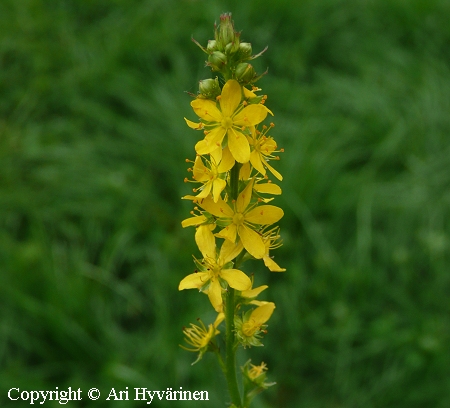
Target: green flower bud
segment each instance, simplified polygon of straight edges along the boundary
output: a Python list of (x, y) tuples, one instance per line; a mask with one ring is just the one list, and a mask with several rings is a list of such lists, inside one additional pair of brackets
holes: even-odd
[(248, 59), (252, 56), (252, 48), (251, 43), (248, 43), (244, 42), (239, 44), (239, 48), (237, 56), (240, 61), (244, 61)]
[(225, 47), (225, 53), (228, 55), (232, 55), (239, 51), (239, 45), (240, 47), (239, 39), (240, 33), (234, 33), (236, 34), (235, 37), (234, 42), (228, 43)]
[(219, 40), (221, 43), (223, 49), (228, 43), (234, 42), (234, 33), (235, 35), (233, 22), (231, 19), (231, 13), (225, 13), (220, 16), (219, 35)]
[(207, 65), (211, 67), (213, 71), (221, 71), (223, 67), (227, 62), (227, 58), (226, 55), (219, 51), (214, 51), (208, 58), (208, 60)]
[(217, 76), (215, 79), (209, 79), (201, 80), (199, 83), (199, 91), (201, 95), (208, 99), (215, 100), (217, 96), (221, 94), (221, 90), (219, 84)]
[(256, 73), (252, 65), (248, 63), (240, 63), (236, 66), (235, 73), (235, 77), (239, 83), (243, 84), (247, 84), (251, 82), (256, 77)]
[[(217, 43), (217, 49), (223, 52), (231, 53), (235, 53), (238, 49), (239, 45), (239, 39), (240, 33), (235, 32), (234, 27), (233, 21), (231, 19), (231, 13), (225, 13), (220, 16), (220, 22), (219, 26), (215, 28), (215, 39)], [(227, 44), (233, 44), (226, 49)]]
[(207, 46), (206, 51), (210, 54), (215, 51), (217, 51), (217, 44), (215, 40), (209, 40)]

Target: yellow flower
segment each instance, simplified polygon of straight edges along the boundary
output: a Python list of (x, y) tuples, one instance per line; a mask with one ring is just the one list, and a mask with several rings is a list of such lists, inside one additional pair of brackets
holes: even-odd
[[(211, 161), (206, 161), (208, 166), (205, 166), (201, 156), (197, 156), (192, 169), (194, 179), (199, 182), (203, 182), (203, 186), (199, 188), (201, 191), (195, 198), (205, 198), (212, 192), (213, 199), (216, 203), (221, 193), (226, 188), (226, 182), (220, 175), (230, 170), (234, 164), (234, 160), (229, 151), (226, 147), (219, 165), (211, 154)], [(198, 189), (193, 190), (197, 191)]]
[(250, 139), (250, 145), (253, 147), (250, 155), (250, 162), (257, 171), (265, 176), (266, 172), (265, 166), (278, 180), (282, 180), (281, 174), (272, 167), (268, 162), (270, 160), (279, 160), (279, 156), (274, 156), (273, 153), (284, 150), (277, 150), (277, 144), (273, 138), (266, 135), (269, 129), (275, 126), (271, 123), (269, 127), (263, 126), (263, 132), (261, 132), (256, 129), (252, 129), (252, 136)]
[(266, 253), (266, 247), (262, 237), (255, 229), (261, 225), (270, 225), (280, 220), (284, 214), (283, 210), (275, 206), (269, 205), (264, 205), (258, 206), (255, 204), (250, 205), (251, 195), (252, 197), (253, 180), (251, 180), (245, 188), (239, 195), (237, 199), (233, 204), (233, 208), (220, 198), (216, 204), (210, 197), (197, 201), (198, 205), (211, 214), (218, 218), (218, 221), (224, 225), (229, 224), (215, 235), (218, 237), (224, 238), (235, 244), (238, 235), (244, 247), (254, 258), (259, 259), (263, 258)]
[(235, 323), (236, 333), (241, 344), (245, 346), (262, 346), (260, 339), (262, 334), (266, 326), (265, 324), (270, 318), (276, 305), (272, 302), (265, 302), (265, 303), (245, 313), (242, 318), (238, 316), (235, 319)]
[(208, 350), (212, 343), (213, 338), (220, 333), (217, 329), (218, 325), (225, 319), (224, 313), (219, 313), (214, 323), (209, 325), (207, 329), (203, 322), (199, 319), (200, 326), (191, 323), (189, 328), (184, 327), (183, 332), (186, 337), (185, 338), (186, 343), (188, 343), (190, 347), (186, 347), (182, 345), (179, 346), (186, 350), (194, 352), (199, 352), (198, 358), (192, 364), (192, 365), (199, 361), (202, 357), (204, 353)]
[(272, 272), (283, 272), (287, 270), (281, 267), (270, 257), (269, 252), (272, 248), (273, 249), (279, 248), (282, 244), (280, 240), (279, 227), (275, 227), (268, 231), (263, 233), (263, 240), (265, 244), (266, 252), (263, 258), (264, 263), (267, 268)]
[(261, 326), (269, 320), (275, 308), (275, 304), (273, 302), (269, 302), (265, 304), (254, 309), (251, 313), (249, 319), (242, 324), (242, 332), (244, 336), (249, 337), (253, 336), (256, 332), (260, 330)]
[(242, 96), (242, 88), (236, 80), (229, 80), (225, 84), (219, 97), (220, 110), (217, 106), (216, 102), (210, 100), (197, 98), (191, 102), (191, 106), (202, 121), (201, 123), (195, 123), (185, 119), (188, 126), (194, 129), (199, 129), (206, 128), (206, 133), (205, 138), (197, 143), (195, 147), (198, 154), (203, 155), (218, 151), (217, 155), (220, 155), (221, 144), (226, 134), (228, 138), (228, 146), (235, 160), (241, 163), (249, 162), (250, 158), (250, 147), (245, 132), (249, 127), (261, 123), (266, 117), (268, 112), (271, 113), (263, 104), (249, 104), (245, 106), (241, 104)]
[(248, 372), (249, 378), (253, 381), (254, 381), (259, 377), (264, 374), (268, 370), (267, 366), (268, 365), (263, 362), (258, 366), (251, 364), (250, 365), (251, 367)]
[(237, 269), (233, 269), (231, 261), (241, 252), (243, 248), (241, 244), (235, 244), (225, 240), (222, 245), (218, 255), (216, 249), (215, 239), (208, 225), (202, 225), (197, 228), (195, 239), (203, 258), (202, 262), (196, 261), (198, 271), (185, 277), (179, 284), (179, 290), (196, 288), (206, 293), (212, 305), (217, 312), (221, 312), (223, 308), (222, 291), (221, 280), (227, 282), (229, 286), (240, 291), (249, 289), (251, 286), (251, 280), (245, 273)]

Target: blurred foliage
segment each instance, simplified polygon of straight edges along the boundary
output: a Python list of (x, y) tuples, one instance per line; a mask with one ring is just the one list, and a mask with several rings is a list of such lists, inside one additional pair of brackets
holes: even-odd
[[(267, 296), (277, 304), (263, 348), (251, 352), (270, 365), (268, 378), (279, 384), (255, 401), (255, 407), (442, 408), (450, 406), (450, 276), (449, 272), (450, 216), (450, 3), (444, 0), (378, 1), (307, 0), (301, 1), (112, 0), (78, 1), (3, 0), (0, 4), (0, 386), (1, 407), (23, 406), (5, 397), (11, 386), (25, 390), (82, 388), (84, 399), (67, 407), (138, 407), (142, 401), (110, 402), (103, 400), (108, 390), (129, 388), (207, 390), (211, 401), (203, 406), (225, 407), (224, 382), (212, 356), (191, 368), (195, 356), (177, 348), (182, 339), (181, 327), (200, 317), (208, 322), (206, 298), (176, 289), (181, 278), (192, 271), (193, 233), (179, 226), (191, 207), (179, 199), (187, 193), (185, 157), (193, 158), (195, 135), (186, 127), (182, 116), (194, 119), (186, 92), (196, 92), (198, 80), (212, 76), (204, 66), (205, 55), (190, 41), (191, 35), (203, 44), (212, 37), (212, 25), (222, 11), (231, 11), (244, 40), (250, 40), (256, 53), (269, 44), (269, 50), (256, 62), (260, 71), (269, 66), (269, 74), (258, 83), (269, 96), (267, 104), (275, 113), (274, 137), (286, 151), (277, 167), (286, 176), (278, 203), (287, 213), (281, 224), (284, 246), (276, 252), (276, 261), (288, 271), (284, 274), (271, 273), (250, 262), (246, 270), (271, 281)], [(85, 394), (93, 386), (105, 393), (100, 400), (90, 403)], [(158, 402), (162, 406), (195, 406), (189, 402)]]

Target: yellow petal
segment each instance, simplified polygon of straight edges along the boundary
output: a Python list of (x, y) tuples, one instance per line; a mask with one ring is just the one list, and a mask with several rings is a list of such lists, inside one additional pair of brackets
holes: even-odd
[(251, 168), (250, 163), (244, 163), (241, 167), (239, 176), (240, 180), (245, 180), (245, 181), (249, 179), (251, 174)]
[(243, 87), (244, 95), (246, 99), (249, 99), (257, 97), (257, 96), (254, 92), (247, 89), (248, 88)]
[(278, 180), (282, 181), (283, 179), (282, 175), (277, 171), (267, 162), (265, 162), (265, 164), (269, 170)]
[(188, 126), (193, 129), (198, 130), (203, 129), (203, 123), (200, 122), (200, 123), (193, 122), (189, 120), (186, 118), (184, 118)]
[(241, 241), (240, 240), (237, 244), (229, 240), (225, 240), (222, 245), (220, 251), (218, 263), (222, 264), (222, 265), (234, 259), (240, 254), (243, 249), (243, 245)]
[(241, 101), (242, 94), (241, 87), (236, 80), (228, 80), (224, 86), (222, 92), (220, 100), (220, 104), (222, 112), (223, 117), (231, 117)]
[(213, 181), (212, 186), (213, 184), (213, 198), (214, 202), (217, 202), (220, 197), (221, 192), (225, 189), (226, 185), (226, 181), (222, 179), (218, 178), (217, 178)]
[(221, 162), (220, 163), (218, 167), (218, 172), (221, 173), (228, 171), (232, 168), (235, 163), (235, 161), (230, 151), (228, 145), (225, 149), (221, 149), (219, 150), (223, 153), (222, 154), (221, 160), (217, 161), (217, 163)]
[(183, 220), (182, 223), (181, 222), (183, 228), (190, 226), (196, 226), (206, 222), (207, 218), (203, 215), (198, 216), (192, 217)]
[(197, 200), (197, 204), (205, 210), (214, 215), (221, 218), (226, 217), (233, 217), (234, 212), (228, 204), (221, 198), (219, 198), (216, 203), (210, 196), (206, 198), (198, 201)]
[(235, 224), (231, 224), (226, 227), (222, 229), (219, 233), (216, 234), (217, 237), (226, 239), (227, 240), (234, 244), (236, 240), (236, 238), (237, 228)]
[(211, 259), (216, 260), (216, 245), (214, 236), (209, 227), (209, 225), (202, 225), (197, 228), (195, 235), (195, 240), (198, 247), (200, 251), (205, 259)]
[(201, 191), (196, 197), (198, 199), (206, 198), (209, 194), (211, 190), (212, 186), (212, 184), (213, 183), (209, 182), (203, 185), (203, 189)]
[(251, 104), (247, 106), (233, 118), (233, 124), (237, 126), (249, 126), (256, 125), (263, 121), (266, 117), (268, 112), (267, 108), (260, 104)]
[(239, 195), (237, 199), (236, 206), (236, 212), (241, 213), (243, 213), (248, 206), (250, 202), (252, 194), (253, 183), (253, 179), (250, 180), (250, 181), (244, 189)]
[(238, 233), (242, 241), (244, 247), (254, 258), (259, 259), (263, 258), (266, 253), (266, 248), (264, 243), (260, 235), (255, 231), (245, 225), (241, 225), (239, 229)]
[(205, 99), (196, 99), (191, 102), (191, 106), (196, 114), (201, 118), (209, 122), (221, 122), (222, 118), (222, 114), (217, 107), (215, 102)]
[(215, 310), (219, 313), (223, 311), (222, 289), (220, 283), (217, 279), (213, 279), (207, 291), (206, 291), (210, 301)]
[(248, 290), (242, 291), (241, 294), (242, 297), (250, 298), (254, 298), (260, 294), (263, 291), (268, 288), (268, 285), (263, 285), (256, 288)]
[(275, 308), (275, 304), (273, 302), (269, 302), (259, 307), (258, 307), (252, 311), (250, 319), (252, 319), (259, 324), (263, 324), (269, 320)]
[(197, 156), (193, 167), (193, 176), (195, 180), (200, 181), (204, 181), (209, 179), (209, 175), (210, 171), (204, 164), (200, 156)]
[(250, 161), (253, 166), (260, 174), (265, 175), (266, 173), (266, 171), (262, 163), (261, 159), (261, 155), (258, 151), (254, 150), (253, 150), (250, 155)]
[(218, 126), (210, 131), (205, 137), (205, 140), (207, 143), (216, 145), (216, 148), (219, 147), (226, 133), (226, 129), (221, 126)]
[(263, 205), (254, 208), (245, 214), (245, 221), (256, 224), (265, 225), (269, 225), (278, 221), (283, 217), (284, 213), (282, 209), (278, 207), (271, 205)]
[(265, 266), (272, 272), (284, 272), (287, 270), (284, 268), (282, 268), (277, 264), (273, 261), (273, 259), (268, 256), (264, 256), (263, 259)]
[(210, 273), (208, 272), (196, 272), (185, 277), (180, 283), (178, 288), (179, 290), (190, 289), (196, 288), (199, 289), (210, 279)]
[(227, 269), (221, 271), (220, 275), (222, 279), (226, 280), (231, 287), (240, 291), (247, 290), (251, 287), (252, 284), (250, 278), (243, 272), (239, 270), (235, 269)]
[(228, 146), (232, 155), (233, 155), (234, 159), (240, 163), (247, 163), (250, 159), (250, 147), (247, 138), (244, 134), (238, 131), (233, 128), (229, 128), (227, 133), (228, 135)]
[(279, 195), (282, 193), (281, 188), (277, 185), (273, 183), (257, 183), (253, 186), (254, 190), (260, 193), (265, 193), (270, 194)]
[(219, 312), (217, 317), (213, 325), (214, 325), (215, 328), (217, 328), (221, 322), (225, 319), (225, 314), (223, 312)]
[(210, 155), (211, 161), (215, 167), (216, 166), (223, 160), (223, 153), (222, 148), (223, 147), (219, 146), (218, 147), (210, 152)]

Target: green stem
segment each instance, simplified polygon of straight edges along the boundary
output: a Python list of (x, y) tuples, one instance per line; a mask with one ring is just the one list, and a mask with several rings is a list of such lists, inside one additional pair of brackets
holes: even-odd
[[(241, 408), (242, 406), (242, 402), (237, 382), (236, 365), (235, 329), (234, 325), (235, 303), (235, 290), (229, 286), (226, 298), (225, 312), (226, 324), (226, 359), (225, 363), (226, 367), (226, 377), (229, 391), (232, 402), (236, 407)], [(238, 189), (240, 164), (235, 163), (230, 173), (230, 192), (232, 200), (236, 200), (239, 192)]]
[(241, 408), (241, 398), (237, 383), (236, 366), (236, 352), (235, 343), (234, 320), (234, 313), (235, 309), (234, 294), (235, 290), (229, 286), (226, 301), (226, 363), (226, 377), (228, 385), (228, 388), (232, 402), (237, 407)]

